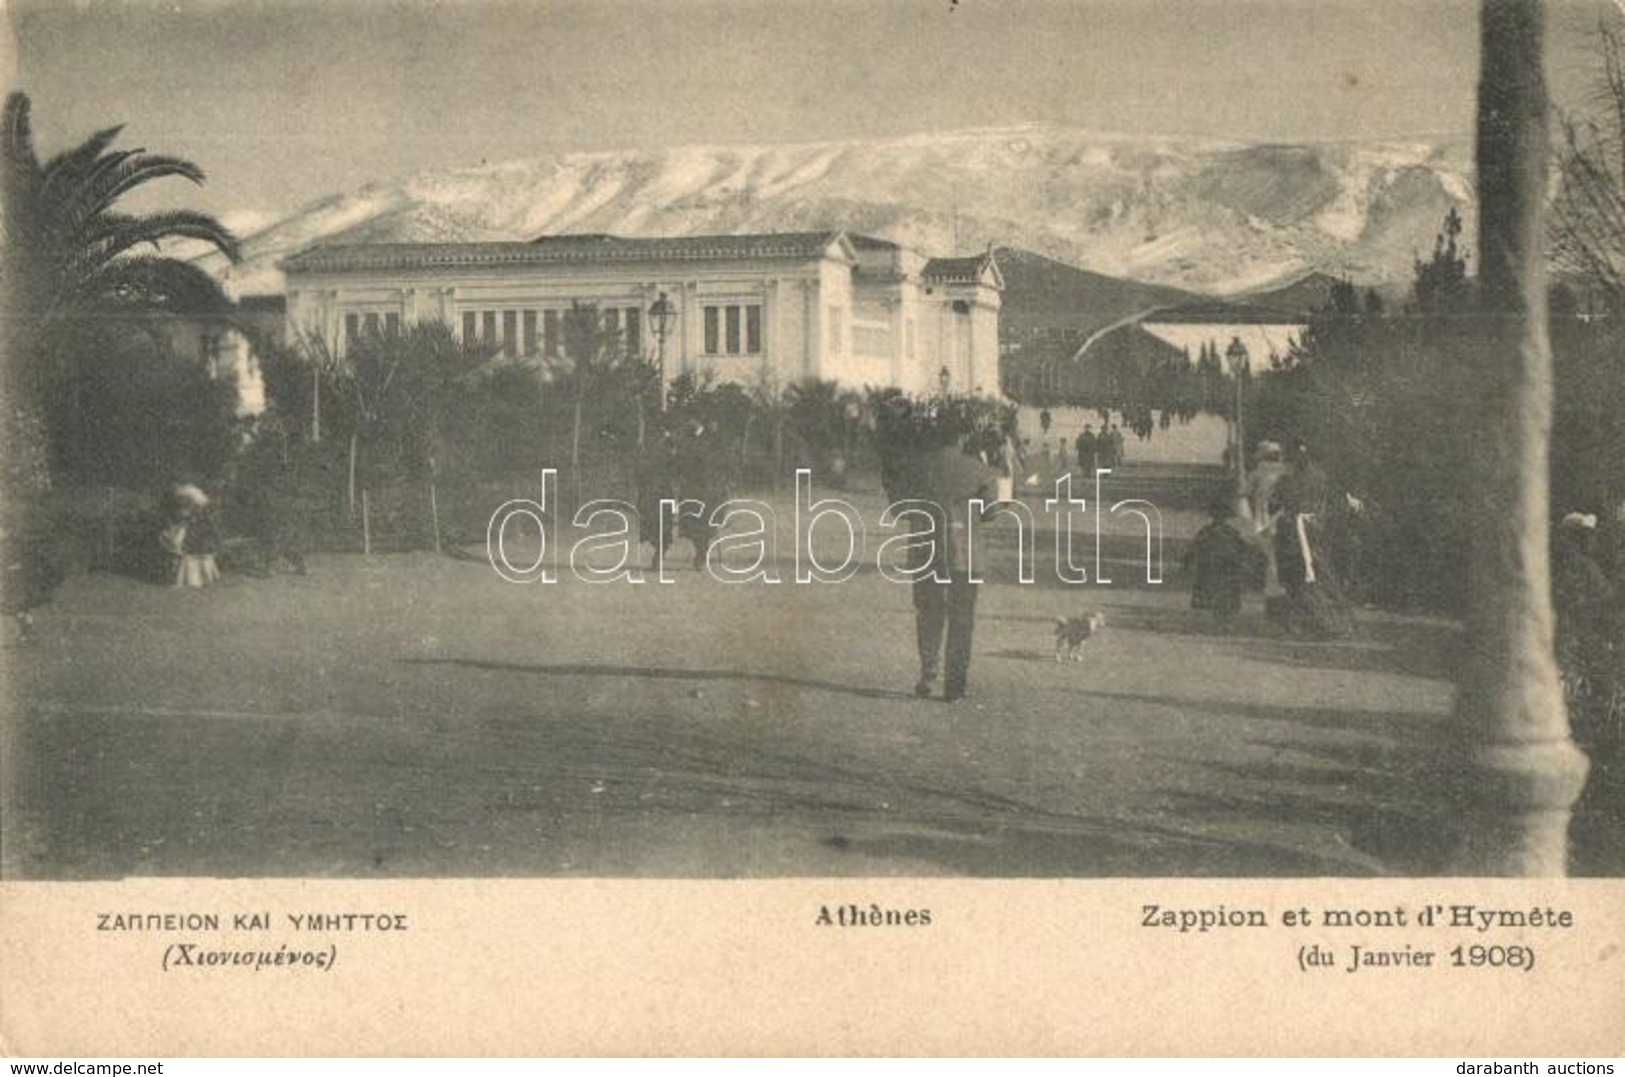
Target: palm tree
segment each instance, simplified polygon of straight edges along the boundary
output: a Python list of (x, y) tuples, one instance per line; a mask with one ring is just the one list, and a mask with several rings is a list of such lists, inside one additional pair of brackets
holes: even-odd
[(42, 163), (35, 152), (28, 95), (16, 91), (6, 98), (0, 139), (0, 168), (4, 209), (0, 224), (0, 282), (5, 294), (6, 349), (11, 375), (60, 373), (54, 361), (75, 329), (110, 316), (156, 310), (202, 314), (230, 308), (230, 303), (213, 278), (193, 264), (158, 254), (136, 253), (147, 244), (159, 251), (164, 240), (187, 239), (204, 242), (236, 262), (240, 254), (235, 237), (211, 215), (178, 209), (140, 216), (117, 212), (114, 204), (137, 187), (165, 177), (182, 177), (200, 185), (205, 177), (198, 166), (176, 157), (110, 148), (123, 128), (112, 126)]
[(63, 546), (45, 497), (53, 482), (47, 449), (49, 386), (66, 382), (78, 401), (77, 355), (100, 350), (93, 331), (119, 315), (148, 310), (201, 313), (229, 309), (231, 303), (211, 277), (188, 262), (136, 250), (169, 239), (196, 239), (237, 260), (236, 238), (212, 217), (183, 210), (139, 216), (118, 212), (114, 205), (126, 194), (150, 181), (176, 175), (201, 184), (203, 171), (185, 160), (133, 150), (111, 150), (121, 127), (98, 131), (83, 143), (42, 163), (34, 148), (28, 96), (14, 92), (6, 98), (0, 125), (0, 417), (0, 533), (0, 610), (26, 624), (29, 610), (47, 600), (62, 575), (59, 554)]

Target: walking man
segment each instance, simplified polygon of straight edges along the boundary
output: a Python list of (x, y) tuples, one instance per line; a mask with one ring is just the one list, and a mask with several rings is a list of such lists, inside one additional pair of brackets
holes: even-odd
[(978, 585), (971, 579), (969, 558), (973, 521), (969, 502), (978, 499), (993, 504), (1001, 473), (961, 449), (957, 438), (938, 435), (935, 447), (923, 453), (909, 470), (907, 496), (927, 502), (932, 506), (935, 539), (928, 562), (932, 572), (912, 583), (920, 673), (915, 689), (917, 696), (928, 697), (941, 670), (944, 701), (952, 703), (965, 698), (971, 659)]
[(1086, 424), (1076, 443), (1078, 466), (1085, 476), (1092, 479), (1095, 473), (1100, 452), (1099, 439), (1094, 432), (1091, 424)]

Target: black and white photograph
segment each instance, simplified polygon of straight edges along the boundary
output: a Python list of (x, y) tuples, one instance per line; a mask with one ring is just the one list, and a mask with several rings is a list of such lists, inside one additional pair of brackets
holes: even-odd
[[(1625, 856), (1625, 8), (1611, 0), (458, 0), (11, 0), (4, 13), (3, 426), (0, 877), (8, 884), (163, 880), (1321, 880), (1620, 879)], [(943, 931), (926, 908), (832, 901), (810, 907), (809, 924)]]

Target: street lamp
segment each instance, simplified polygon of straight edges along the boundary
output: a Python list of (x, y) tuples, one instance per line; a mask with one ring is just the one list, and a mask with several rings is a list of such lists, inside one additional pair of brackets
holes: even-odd
[(661, 411), (665, 411), (667, 407), (665, 361), (665, 344), (677, 317), (678, 312), (676, 306), (670, 301), (666, 292), (661, 291), (648, 313), (657, 344), (657, 369), (658, 373)]
[(1248, 351), (1237, 335), (1233, 337), (1225, 353), (1228, 367), (1236, 383), (1236, 398), (1234, 422), (1236, 469), (1236, 510), (1239, 517), (1248, 514), (1244, 451), (1243, 380), (1249, 372)]

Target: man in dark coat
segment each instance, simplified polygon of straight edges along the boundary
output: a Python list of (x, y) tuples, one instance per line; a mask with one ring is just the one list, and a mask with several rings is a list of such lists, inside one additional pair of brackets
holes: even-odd
[(1099, 440), (1093, 430), (1091, 424), (1086, 424), (1084, 430), (1078, 437), (1075, 444), (1079, 468), (1090, 478), (1094, 476), (1100, 454)]
[(720, 432), (706, 422), (696, 422), (684, 431), (677, 445), (673, 459), (677, 477), (677, 493), (683, 502), (696, 501), (702, 508), (686, 505), (676, 521), (678, 534), (692, 543), (693, 551), (692, 565), (697, 572), (706, 568), (709, 551), (716, 537), (716, 530), (710, 522), (711, 514), (728, 498), (731, 485), (728, 451)]
[(962, 451), (956, 440), (938, 436), (899, 471), (898, 488), (888, 492), (897, 500), (910, 497), (933, 505), (934, 541), (929, 562), (922, 557), (909, 567), (928, 565), (933, 571), (912, 583), (920, 673), (915, 690), (921, 698), (930, 695), (940, 667), (943, 678), (943, 700), (951, 703), (965, 698), (972, 651), (977, 584), (971, 580), (969, 557), (973, 521), (969, 501), (979, 498), (991, 504), (997, 497), (999, 473), (978, 458)]

